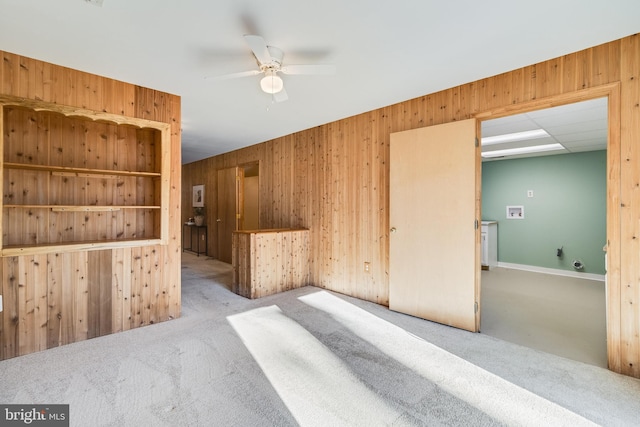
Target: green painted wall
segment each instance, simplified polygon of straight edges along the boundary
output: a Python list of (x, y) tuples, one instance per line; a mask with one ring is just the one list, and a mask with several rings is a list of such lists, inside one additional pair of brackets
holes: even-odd
[[(498, 261), (503, 262), (574, 271), (572, 261), (577, 258), (584, 263), (584, 273), (604, 274), (604, 253), (602, 249), (606, 242), (606, 151), (591, 152), (486, 162), (482, 163), (482, 220), (498, 220)], [(506, 205), (524, 205), (524, 219), (506, 219)], [(562, 246), (564, 254), (562, 258), (556, 257), (556, 249)], [(533, 198), (526, 197), (528, 190), (533, 190)]]

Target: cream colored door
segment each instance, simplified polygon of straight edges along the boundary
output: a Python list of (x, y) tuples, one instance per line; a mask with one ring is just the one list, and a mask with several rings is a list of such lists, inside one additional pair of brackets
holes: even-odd
[(479, 257), (480, 163), (479, 150), (476, 146), (477, 120), (472, 119), (391, 134), (390, 151), (390, 231), (389, 306), (392, 310), (475, 332), (479, 327), (480, 273)]
[(216, 220), (217, 228), (218, 259), (224, 262), (232, 263), (232, 232), (238, 230), (239, 211), (238, 202), (238, 167), (218, 170), (217, 177), (217, 211), (218, 215)]

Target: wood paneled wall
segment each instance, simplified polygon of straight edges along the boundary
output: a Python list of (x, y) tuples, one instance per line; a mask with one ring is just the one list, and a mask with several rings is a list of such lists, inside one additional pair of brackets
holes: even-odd
[(181, 305), (180, 271), (181, 267), (181, 210), (180, 97), (51, 64), (10, 53), (0, 51), (0, 93), (19, 97), (167, 123), (171, 124), (171, 163), (169, 205), (169, 237), (167, 245), (116, 248), (107, 250), (66, 252), (1, 258), (0, 267), (0, 291), (3, 296), (3, 311), (0, 315), (0, 360), (179, 317)]
[[(206, 205), (215, 207), (216, 169), (260, 161), (260, 222), (262, 228), (310, 228), (311, 284), (382, 304), (388, 304), (389, 138), (394, 132), (466, 119), (494, 110), (506, 110), (547, 98), (580, 93), (586, 89), (618, 83), (620, 96), (613, 98), (613, 110), (620, 116), (621, 127), (613, 126), (610, 132), (618, 145), (609, 150), (609, 171), (608, 234), (609, 246), (608, 333), (609, 365), (615, 371), (640, 378), (640, 227), (640, 39), (637, 34), (626, 38), (485, 79), (407, 101), (183, 166), (183, 179), (186, 189), (195, 184), (207, 184)], [(216, 256), (215, 235), (212, 231), (209, 241), (209, 254)], [(210, 230), (215, 224), (215, 215), (208, 215)], [(185, 191), (182, 202), (187, 206), (190, 195)], [(363, 263), (370, 262), (370, 272), (364, 272)], [(184, 209), (183, 220), (190, 216), (190, 209)]]

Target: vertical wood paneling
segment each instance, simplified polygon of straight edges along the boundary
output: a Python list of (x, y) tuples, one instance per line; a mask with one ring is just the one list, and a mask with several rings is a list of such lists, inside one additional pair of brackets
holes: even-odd
[(131, 265), (132, 259), (132, 248), (121, 248), (113, 251), (112, 269), (113, 273), (112, 288), (112, 328), (113, 332), (118, 332), (130, 329), (131, 321), (131, 286), (133, 269)]
[(19, 56), (5, 52), (3, 52), (3, 93), (14, 95), (18, 95), (20, 93), (19, 82), (20, 58)]
[(182, 215), (181, 207), (182, 187), (181, 154), (180, 140), (181, 130), (181, 119), (180, 98), (154, 91), (157, 101), (160, 106), (155, 120), (171, 123), (171, 137), (173, 142), (170, 148), (171, 163), (170, 168), (169, 220), (170, 226), (168, 234), (168, 246), (156, 248), (156, 256), (162, 256), (158, 264), (162, 267), (160, 273), (161, 283), (157, 284), (161, 292), (160, 305), (156, 321), (161, 321), (179, 317), (181, 308), (181, 245)]
[(18, 347), (20, 342), (19, 337), (19, 330), (20, 318), (19, 311), (23, 308), (18, 305), (19, 299), (19, 273), (18, 269), (19, 261), (18, 257), (2, 258), (3, 303), (4, 307), (2, 314), (3, 321), (2, 340), (2, 359), (14, 357), (19, 355)]
[(142, 248), (141, 277), (142, 277), (139, 302), (141, 314), (141, 321), (140, 326), (150, 324), (152, 315), (151, 312), (153, 304), (152, 298), (153, 274), (151, 266), (151, 251)]
[(62, 306), (63, 300), (62, 263), (61, 255), (56, 253), (54, 254), (49, 254), (47, 259), (48, 277), (48, 318), (47, 322), (48, 330), (48, 341), (47, 348), (51, 348), (65, 344), (69, 342), (68, 336), (63, 329), (63, 323), (61, 320), (63, 316)]
[(131, 267), (132, 271), (131, 288), (131, 308), (130, 329), (136, 328), (143, 325), (143, 311), (144, 301), (142, 301), (142, 289), (145, 283), (143, 259), (143, 255), (142, 248), (132, 248), (132, 256)]
[(58, 335), (60, 345), (71, 343), (76, 341), (76, 324), (77, 310), (75, 309), (76, 293), (76, 288), (74, 280), (75, 258), (71, 254), (65, 253), (56, 255), (55, 261), (58, 267), (52, 270), (56, 277), (56, 282), (61, 284), (60, 288), (61, 298), (60, 310), (55, 314), (60, 318)]
[[(32, 305), (34, 313), (26, 312), (27, 317), (33, 317), (33, 330), (30, 334), (34, 337), (33, 347), (23, 354), (25, 354), (46, 349), (48, 342), (47, 338), (48, 334), (47, 324), (48, 318), (48, 307), (47, 302), (48, 294), (47, 271), (47, 255), (36, 255), (28, 257), (27, 270), (27, 280), (29, 297), (33, 299)], [(27, 301), (27, 308), (31, 305), (31, 301)]]
[(621, 84), (621, 104), (629, 107), (621, 109), (621, 142), (621, 182), (623, 183), (621, 193), (621, 240), (622, 244), (621, 263), (624, 267), (621, 272), (620, 307), (620, 367), (622, 371), (634, 376), (640, 377), (640, 300), (640, 147), (638, 143), (640, 136), (640, 37), (636, 36), (624, 40), (622, 45), (623, 53)]
[(620, 333), (621, 321), (620, 303), (621, 285), (621, 255), (622, 243), (620, 238), (621, 234), (621, 186), (614, 184), (616, 178), (621, 176), (621, 108), (620, 85), (609, 95), (608, 109), (608, 118), (609, 122), (607, 164), (608, 173), (607, 198), (607, 243), (604, 249), (605, 251), (607, 270), (606, 274), (607, 308), (607, 341), (609, 368), (617, 372), (621, 372), (621, 355), (620, 351), (621, 337)]
[[(618, 372), (640, 377), (640, 212), (640, 154), (637, 142), (640, 138), (640, 45), (637, 35), (443, 91), (321, 126), (250, 147), (183, 166), (183, 179), (191, 185), (195, 179), (215, 181), (215, 170), (238, 165), (238, 159), (260, 161), (260, 219), (262, 228), (303, 227), (310, 229), (311, 281), (314, 285), (388, 305), (388, 158), (390, 133), (468, 118), (486, 111), (502, 109), (617, 82), (621, 84), (621, 97), (612, 108), (621, 116), (620, 146), (609, 146), (609, 200), (620, 192), (620, 212), (610, 200), (608, 210), (608, 228), (609, 252), (608, 339), (610, 368)], [(14, 75), (17, 68), (5, 64), (4, 72)], [(216, 237), (209, 228), (210, 247), (215, 247)], [(368, 276), (363, 271), (363, 261), (371, 261)], [(609, 135), (617, 138), (618, 129), (611, 129)], [(190, 194), (183, 194), (183, 200), (189, 200)], [(620, 161), (610, 158), (621, 154)], [(191, 214), (183, 212), (183, 220)], [(10, 77), (6, 84), (13, 85)]]
[(89, 302), (88, 319), (88, 338), (91, 338), (112, 333), (112, 292), (111, 288), (112, 284), (112, 251), (110, 250), (88, 252), (88, 298)]
[(66, 272), (65, 276), (69, 278), (69, 282), (71, 286), (71, 292), (73, 296), (71, 306), (72, 319), (71, 320), (74, 333), (74, 342), (89, 339), (89, 320), (90, 313), (89, 309), (88, 264), (88, 252), (81, 252), (74, 256), (69, 256), (70, 260), (69, 265), (70, 271)]
[[(26, 98), (164, 122), (171, 124), (169, 215), (168, 241), (166, 246), (152, 246), (134, 250), (130, 248), (96, 251), (84, 251), (2, 258), (0, 292), (3, 296), (4, 309), (0, 316), (0, 360), (106, 334), (179, 317), (181, 300), (180, 289), (181, 158), (180, 153), (180, 97), (81, 72), (6, 52), (0, 51), (0, 93)], [(13, 107), (7, 115), (22, 115), (27, 126), (18, 132), (2, 131), (5, 161), (109, 169), (157, 171), (160, 160), (153, 145), (138, 144), (139, 138), (155, 140), (146, 130), (138, 135), (135, 128), (83, 121), (42, 112), (35, 113)], [(157, 205), (157, 186), (149, 180), (130, 178), (43, 177), (39, 171), (12, 171), (3, 175), (3, 199), (6, 204), (11, 199), (36, 204), (135, 204), (138, 199), (149, 205)], [(137, 214), (110, 213), (72, 214), (51, 213), (44, 209), (33, 209), (25, 215), (4, 209), (3, 223), (13, 214), (11, 221), (20, 230), (18, 242), (9, 242), (3, 232), (3, 243), (59, 242), (88, 239), (119, 239), (140, 236), (157, 236), (159, 228), (149, 211), (140, 210)]]

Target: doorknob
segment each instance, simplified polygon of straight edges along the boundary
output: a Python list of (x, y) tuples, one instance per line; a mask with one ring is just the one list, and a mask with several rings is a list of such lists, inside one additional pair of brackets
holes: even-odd
[(390, 230), (391, 233), (395, 233), (396, 232), (396, 228), (395, 227), (391, 227)]
[(221, 219), (217, 218), (219, 219), (216, 219), (216, 222), (221, 222)]

